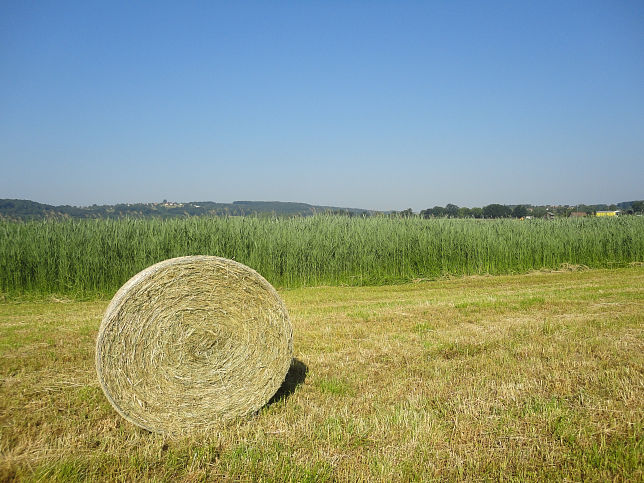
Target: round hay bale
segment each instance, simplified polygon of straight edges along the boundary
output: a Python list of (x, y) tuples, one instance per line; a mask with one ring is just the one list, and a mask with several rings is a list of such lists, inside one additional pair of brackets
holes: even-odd
[(115, 295), (107, 309), (99, 329), (96, 351), (96, 365), (99, 381), (109, 401), (125, 419), (150, 431), (162, 433), (180, 433), (207, 428), (224, 420), (253, 413), (266, 404), (284, 381), (292, 359), (292, 329), (287, 310), (274, 288), (259, 274), (245, 265), (224, 258), (209, 256), (189, 256), (166, 260), (147, 268), (130, 279)]

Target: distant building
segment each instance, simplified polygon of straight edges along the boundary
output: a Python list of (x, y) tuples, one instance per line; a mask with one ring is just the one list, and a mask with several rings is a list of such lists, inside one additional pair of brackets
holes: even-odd
[(604, 211), (598, 211), (596, 212), (596, 216), (617, 216), (620, 211), (618, 210), (606, 210)]

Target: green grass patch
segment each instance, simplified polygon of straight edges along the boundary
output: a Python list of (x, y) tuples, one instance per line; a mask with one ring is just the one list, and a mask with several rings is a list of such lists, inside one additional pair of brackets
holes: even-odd
[(521, 273), (540, 269), (578, 271), (588, 268), (623, 267), (644, 261), (644, 218), (632, 216), (615, 219), (591, 218), (523, 221), (515, 220), (437, 219), (372, 217), (368, 218), (320, 215), (306, 218), (219, 217), (160, 220), (156, 219), (83, 220), (15, 222), (0, 221), (0, 295), (13, 298), (33, 294), (48, 295), (53, 293), (80, 298), (112, 294), (130, 277), (154, 263), (173, 257), (200, 254), (232, 258), (257, 270), (274, 285), (281, 287), (332, 285), (364, 286), (434, 279), (450, 276)]

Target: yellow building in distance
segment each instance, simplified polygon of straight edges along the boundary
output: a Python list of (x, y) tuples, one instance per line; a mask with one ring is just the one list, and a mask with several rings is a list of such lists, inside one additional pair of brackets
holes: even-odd
[(614, 211), (612, 210), (608, 211), (598, 211), (596, 212), (596, 216), (617, 216), (617, 215), (619, 211), (617, 210)]

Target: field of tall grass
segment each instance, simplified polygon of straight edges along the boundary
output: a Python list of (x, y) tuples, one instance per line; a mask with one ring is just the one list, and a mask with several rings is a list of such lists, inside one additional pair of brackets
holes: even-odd
[(163, 220), (101, 220), (18, 222), (0, 221), (0, 290), (6, 294), (52, 293), (80, 295), (110, 295), (134, 274), (153, 263), (172, 257), (194, 254), (216, 255), (234, 259), (256, 269), (278, 288), (317, 285), (376, 285), (449, 275), (496, 274), (520, 273), (542, 268), (557, 269), (563, 264), (583, 265), (596, 268), (616, 267), (644, 261), (644, 218), (631, 216), (615, 219), (500, 220), (393, 218), (355, 218), (321, 215), (307, 218), (286, 218), (272, 219), (252, 217), (203, 218)]

